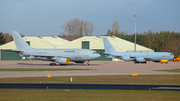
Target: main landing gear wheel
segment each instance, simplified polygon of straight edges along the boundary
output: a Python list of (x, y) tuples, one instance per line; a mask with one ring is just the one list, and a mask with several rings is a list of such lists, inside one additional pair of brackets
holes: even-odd
[(137, 64), (139, 62), (135, 61), (134, 60), (134, 64)]
[(141, 62), (141, 64), (146, 64), (148, 62), (144, 61), (146, 62)]
[(53, 66), (57, 64), (53, 62), (48, 65)]

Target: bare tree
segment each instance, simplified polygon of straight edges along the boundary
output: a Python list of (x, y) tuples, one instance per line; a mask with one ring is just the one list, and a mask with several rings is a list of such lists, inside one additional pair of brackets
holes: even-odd
[[(119, 26), (119, 25), (117, 21), (114, 21), (112, 27), (112, 32), (109, 30), (108, 29), (107, 35), (109, 36), (113, 36), (120, 37), (124, 35), (124, 32), (122, 30), (120, 33)], [(127, 34), (127, 33), (126, 32), (126, 34)]]
[(68, 21), (64, 24), (62, 24), (62, 28), (64, 29), (64, 32), (59, 33), (64, 36), (65, 36), (66, 39), (71, 40), (84, 36), (91, 36), (93, 31), (95, 30), (94, 26), (91, 21), (86, 21), (75, 18), (75, 19)]
[(6, 40), (6, 44), (7, 43), (11, 41), (13, 41), (12, 35), (9, 35), (9, 33), (3, 33), (4, 39)]
[(120, 28), (119, 30), (119, 25), (117, 21), (114, 21), (112, 27), (112, 32), (116, 33), (120, 33), (119, 32)]

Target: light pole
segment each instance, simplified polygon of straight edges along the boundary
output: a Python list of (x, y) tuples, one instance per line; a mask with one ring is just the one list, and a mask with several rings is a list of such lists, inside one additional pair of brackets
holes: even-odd
[(135, 19), (135, 41), (134, 48), (134, 52), (136, 52), (136, 19), (137, 15), (134, 15)]

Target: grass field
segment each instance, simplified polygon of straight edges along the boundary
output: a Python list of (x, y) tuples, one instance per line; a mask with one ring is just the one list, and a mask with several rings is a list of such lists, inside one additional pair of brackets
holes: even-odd
[(56, 68), (58, 69), (52, 68), (0, 68), (0, 71), (69, 71), (82, 70), (93, 70), (91, 69), (60, 69)]
[(11, 78), (0, 78), (0, 83), (71, 83), (70, 80), (71, 77), (73, 78), (73, 83), (93, 84), (155, 84), (172, 85), (180, 85), (180, 75), (140, 75), (136, 76), (126, 75), (106, 75), (106, 76), (52, 76), (51, 78), (43, 77), (17, 77)]
[(155, 70), (153, 71), (158, 71), (171, 72), (180, 72), (180, 69), (166, 69), (164, 70)]
[[(180, 97), (180, 91), (169, 91), (147, 90), (91, 90), (85, 89), (87, 90), (81, 89), (0, 89), (0, 101), (53, 101), (95, 101), (99, 100), (104, 101), (121, 101), (119, 100), (126, 101), (179, 101)], [(71, 83), (70, 81), (70, 77), (73, 77), (73, 83), (77, 83), (106, 84), (160, 84), (167, 85), (165, 84), (172, 85), (180, 85), (180, 75), (140, 75), (136, 76), (126, 75), (111, 75), (107, 76), (65, 76), (46, 78), (48, 77), (29, 77), (7, 78), (0, 78), (0, 83)]]
[(43, 101), (100, 101), (121, 101), (119, 100), (126, 101), (179, 101), (180, 97), (180, 92), (178, 91), (161, 91), (143, 90), (145, 91), (139, 90), (85, 90), (67, 89), (0, 89), (0, 101)]

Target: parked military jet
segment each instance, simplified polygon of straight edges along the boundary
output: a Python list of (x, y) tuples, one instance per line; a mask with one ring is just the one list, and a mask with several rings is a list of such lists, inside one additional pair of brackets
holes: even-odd
[(134, 63), (146, 63), (146, 61), (150, 61), (150, 60), (154, 62), (160, 62), (161, 60), (166, 61), (174, 59), (175, 56), (171, 53), (167, 52), (118, 52), (114, 49), (109, 41), (106, 37), (103, 37), (103, 40), (105, 51), (103, 54), (104, 55), (108, 58), (116, 58), (121, 59), (125, 61), (134, 61)]
[(25, 56), (30, 59), (36, 59), (48, 61), (52, 61), (53, 62), (49, 64), (52, 65), (56, 65), (56, 63), (63, 64), (68, 64), (70, 60), (76, 63), (85, 63), (83, 62), (87, 61), (86, 65), (89, 65), (88, 61), (96, 59), (100, 57), (100, 54), (95, 51), (87, 49), (35, 49), (28, 45), (25, 41), (20, 35), (17, 31), (13, 30), (12, 33), (13, 38), (17, 49), (10, 50), (13, 52), (16, 52), (21, 54)]

